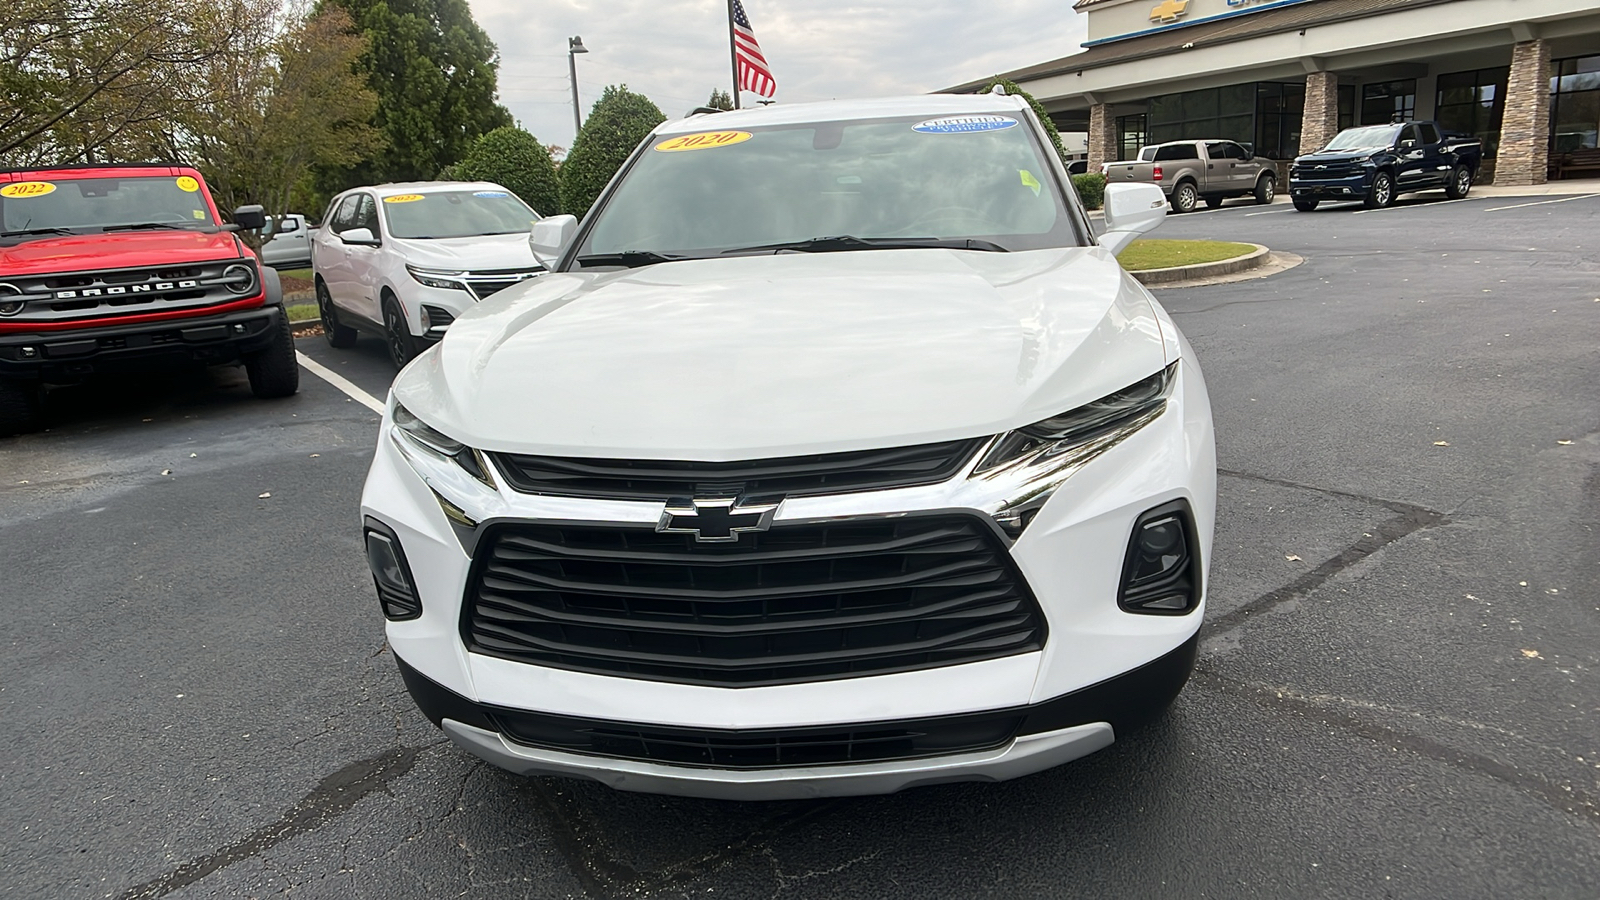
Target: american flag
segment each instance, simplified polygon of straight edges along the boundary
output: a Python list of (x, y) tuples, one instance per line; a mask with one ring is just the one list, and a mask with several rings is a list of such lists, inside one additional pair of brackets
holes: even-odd
[(738, 81), (737, 87), (751, 91), (763, 97), (771, 97), (775, 95), (776, 83), (758, 43), (741, 0), (732, 0), (734, 42)]

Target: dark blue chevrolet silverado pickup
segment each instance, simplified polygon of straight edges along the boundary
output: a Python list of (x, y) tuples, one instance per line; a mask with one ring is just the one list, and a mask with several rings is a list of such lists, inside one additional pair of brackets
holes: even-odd
[(1476, 138), (1447, 133), (1434, 121), (1417, 121), (1352, 128), (1340, 132), (1325, 148), (1296, 158), (1290, 169), (1290, 194), (1295, 207), (1302, 212), (1316, 209), (1321, 201), (1362, 201), (1368, 209), (1388, 207), (1399, 194), (1442, 188), (1452, 200), (1466, 197), (1477, 175), (1481, 160), (1481, 142)]

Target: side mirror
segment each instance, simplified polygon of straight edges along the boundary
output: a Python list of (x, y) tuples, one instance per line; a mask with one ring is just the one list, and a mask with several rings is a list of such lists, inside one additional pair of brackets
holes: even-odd
[(380, 244), (369, 228), (352, 228), (339, 235), (341, 241), (346, 245), (361, 246), (379, 246)]
[(529, 237), (530, 249), (538, 261), (548, 270), (552, 270), (574, 239), (579, 224), (577, 218), (571, 215), (559, 215), (538, 220), (532, 226)]
[(249, 231), (262, 229), (267, 224), (263, 206), (259, 205), (246, 205), (235, 209), (232, 216), (235, 230)]
[(1417, 141), (1410, 139), (1404, 139), (1399, 142), (1399, 150), (1410, 150), (1416, 148), (1418, 145)]
[(1168, 201), (1161, 188), (1152, 184), (1134, 183), (1108, 184), (1104, 190), (1103, 205), (1106, 230), (1097, 241), (1115, 255), (1137, 238), (1154, 230), (1163, 222), (1167, 212)]

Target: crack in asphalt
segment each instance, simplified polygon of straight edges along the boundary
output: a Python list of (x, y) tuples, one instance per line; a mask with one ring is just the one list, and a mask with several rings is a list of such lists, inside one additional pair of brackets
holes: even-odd
[(580, 884), (586, 897), (599, 900), (646, 895), (680, 886), (744, 857), (762, 853), (772, 842), (793, 830), (851, 804), (850, 797), (814, 803), (773, 817), (747, 833), (699, 855), (665, 866), (655, 872), (640, 872), (613, 856), (598, 835), (600, 831), (587, 817), (575, 796), (554, 789), (554, 781), (536, 778), (534, 790), (550, 819), (557, 849)]
[(322, 779), (319, 784), (276, 821), (231, 844), (224, 846), (208, 856), (188, 862), (159, 877), (129, 889), (120, 896), (120, 900), (144, 900), (161, 897), (235, 863), (251, 858), (287, 840), (315, 830), (348, 810), (368, 795), (386, 789), (388, 785), (411, 770), (423, 748), (400, 747), (378, 756), (353, 763)]
[(1270, 711), (1289, 711), (1317, 720), (1375, 742), (1381, 743), (1500, 782), (1561, 812), (1600, 824), (1600, 797), (1571, 785), (1559, 785), (1543, 775), (1522, 770), (1480, 754), (1460, 750), (1428, 738), (1398, 730), (1316, 702), (1312, 699), (1273, 687), (1237, 680), (1213, 671), (1203, 663), (1195, 669), (1192, 684), (1221, 693), (1241, 694), (1257, 706)]
[(1449, 524), (1451, 520), (1445, 514), (1410, 503), (1366, 496), (1263, 476), (1219, 469), (1221, 475), (1253, 480), (1357, 500), (1381, 506), (1397, 514), (1374, 527), (1373, 531), (1310, 571), (1281, 587), (1268, 592), (1223, 615), (1208, 620), (1203, 627), (1206, 639), (1231, 631), (1253, 617), (1292, 600), (1305, 596), (1342, 572), (1392, 544), (1416, 532)]

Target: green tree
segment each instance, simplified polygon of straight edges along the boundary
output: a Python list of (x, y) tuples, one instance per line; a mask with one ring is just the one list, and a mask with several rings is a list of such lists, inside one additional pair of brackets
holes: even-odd
[(174, 112), (196, 99), (196, 69), (244, 44), (260, 18), (276, 11), (276, 0), (237, 0), (212, 3), (202, 0), (6, 0), (0, 3), (0, 166), (44, 163), (97, 162), (149, 157), (158, 151), (152, 137)]
[(556, 169), (549, 152), (533, 135), (519, 128), (508, 126), (491, 131), (477, 139), (462, 161), (446, 169), (440, 176), (448, 180), (473, 181), (488, 181), (504, 186), (526, 202), (542, 215), (554, 215), (560, 212), (559, 186)]
[(983, 90), (990, 91), (997, 85), (1002, 86), (1008, 95), (1024, 98), (1043, 125), (1054, 147), (1064, 164), (1068, 162), (1068, 155), (1062, 143), (1057, 129), (1049, 115), (1041, 104), (1030, 94), (1014, 82), (995, 76)]
[(226, 210), (248, 203), (261, 203), (272, 216), (290, 212), (295, 192), (315, 166), (351, 166), (363, 161), (382, 146), (380, 133), (370, 124), (378, 99), (355, 68), (367, 45), (343, 9), (331, 6), (306, 18), (292, 17), (280, 25), (270, 19), (257, 23), (256, 34), (196, 72), (202, 99), (174, 112), (165, 135), (170, 157), (187, 160), (200, 167), (220, 205)]
[(734, 105), (733, 98), (729, 92), (718, 89), (714, 89), (706, 105), (709, 108), (727, 111), (734, 110)]
[(561, 209), (565, 212), (582, 218), (611, 179), (643, 139), (666, 118), (660, 109), (646, 97), (628, 90), (625, 86), (607, 86), (583, 126), (560, 170)]
[(385, 146), (371, 161), (350, 168), (326, 170), (327, 189), (339, 189), (361, 183), (427, 179), (461, 159), (480, 135), (513, 123), (509, 112), (497, 102), (498, 53), (493, 43), (475, 21), (465, 0), (321, 0), (321, 6), (342, 6), (368, 40), (361, 67), (378, 99), (374, 122), (385, 138)]

